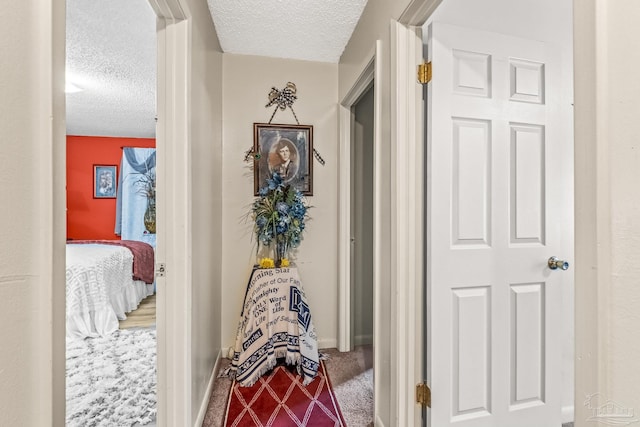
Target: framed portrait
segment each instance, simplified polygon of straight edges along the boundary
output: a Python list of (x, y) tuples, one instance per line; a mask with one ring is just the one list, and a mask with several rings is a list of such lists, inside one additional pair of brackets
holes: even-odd
[(94, 165), (94, 172), (93, 176), (94, 184), (94, 198), (116, 198), (117, 180), (117, 165)]
[(270, 178), (274, 172), (278, 172), (285, 182), (301, 191), (304, 195), (309, 196), (313, 195), (313, 173), (312, 169), (313, 137), (313, 126), (307, 125), (291, 125), (254, 123), (254, 144), (253, 149), (256, 154), (254, 165), (254, 195), (258, 195), (259, 189), (266, 184), (266, 180)]

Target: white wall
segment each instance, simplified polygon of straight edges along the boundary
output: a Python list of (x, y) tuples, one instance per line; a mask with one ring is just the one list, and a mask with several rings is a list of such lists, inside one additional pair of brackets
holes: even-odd
[(0, 17), (4, 23), (0, 31), (0, 144), (0, 220), (3, 225), (0, 238), (0, 426), (64, 426), (64, 279), (65, 203), (64, 184), (65, 175), (64, 86), (64, 1), (32, 2), (11, 0), (3, 4)]
[[(252, 267), (256, 260), (251, 220), (246, 217), (253, 199), (253, 173), (249, 164), (243, 162), (244, 153), (253, 146), (253, 123), (268, 123), (274, 108), (264, 108), (268, 101), (267, 95), (273, 86), (281, 90), (289, 80), (296, 84), (298, 98), (293, 106), (300, 123), (314, 126), (314, 146), (326, 161), (325, 167), (313, 159), (313, 196), (307, 199), (312, 206), (303, 241), (295, 257), (317, 332), (319, 348), (335, 347), (337, 340), (337, 263), (338, 161), (337, 64), (332, 64), (225, 54), (223, 70), (223, 119), (224, 125), (222, 178), (221, 182), (224, 202), (222, 234), (224, 245), (221, 257), (210, 261), (222, 264), (222, 292), (223, 308), (221, 326), (223, 347), (233, 346), (246, 286)], [(277, 112), (272, 123), (297, 123), (289, 109)]]
[[(436, 10), (428, 22), (437, 21), (469, 28), (506, 34), (518, 37), (544, 41), (561, 51), (562, 73), (562, 107), (563, 123), (567, 124), (568, 138), (573, 138), (572, 116), (573, 90), (573, 33), (572, 0), (532, 0), (515, 2), (511, 0), (486, 0), (471, 2), (463, 0), (444, 0)], [(562, 325), (563, 329), (563, 391), (562, 396), (563, 422), (573, 421), (574, 377), (573, 373), (574, 345), (574, 294), (572, 285), (563, 288), (563, 302)], [(562, 255), (573, 262), (572, 246)], [(567, 173), (572, 174), (573, 162), (566, 161)], [(566, 273), (573, 275), (575, 267)], [(426, 23), (422, 34), (426, 34)]]
[[(221, 279), (222, 269), (220, 261), (223, 253), (222, 224), (222, 68), (223, 56), (206, 2), (188, 0), (191, 28), (190, 86), (189, 127), (191, 164), (190, 175), (191, 191), (192, 277), (191, 311), (191, 419), (195, 421), (204, 399), (214, 366), (221, 349), (221, 332), (219, 326), (222, 313)], [(177, 282), (168, 286), (181, 286)]]

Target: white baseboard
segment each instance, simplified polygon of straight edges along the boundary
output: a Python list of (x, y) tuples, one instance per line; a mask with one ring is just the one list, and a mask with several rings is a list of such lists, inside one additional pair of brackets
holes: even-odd
[(335, 338), (331, 338), (327, 339), (318, 339), (318, 349), (337, 348), (337, 339)]
[(221, 357), (224, 358), (228, 359), (232, 359), (233, 357), (234, 352), (233, 347), (223, 347), (221, 350)]
[(365, 345), (369, 345), (373, 343), (373, 337), (372, 333), (367, 335), (358, 335), (354, 337), (354, 345), (357, 346)]
[(564, 425), (564, 423), (574, 422), (575, 415), (574, 410), (574, 406), (563, 406), (561, 409), (561, 421)]
[(384, 423), (382, 421), (379, 416), (375, 416), (375, 427), (384, 427)]
[(224, 349), (219, 352), (214, 365), (211, 376), (208, 383), (207, 389), (204, 396), (197, 418), (194, 424), (194, 427), (198, 427), (202, 426), (212, 392), (214, 384), (218, 374), (220, 367), (220, 362), (223, 354), (222, 352)]

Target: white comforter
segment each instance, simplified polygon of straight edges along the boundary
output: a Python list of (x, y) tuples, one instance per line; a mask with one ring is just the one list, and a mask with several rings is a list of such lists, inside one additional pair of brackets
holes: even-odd
[(66, 247), (66, 334), (68, 339), (81, 339), (86, 337), (107, 336), (119, 328), (118, 320), (126, 319), (126, 313), (136, 309), (142, 299), (153, 293), (153, 285), (148, 285), (141, 281), (133, 280), (132, 275), (133, 255), (127, 248), (110, 245), (88, 244), (77, 245), (69, 243)]

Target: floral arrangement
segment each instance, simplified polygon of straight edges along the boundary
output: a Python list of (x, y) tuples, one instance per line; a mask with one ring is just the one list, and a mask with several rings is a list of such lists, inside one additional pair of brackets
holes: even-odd
[(140, 177), (136, 182), (138, 189), (138, 193), (144, 196), (149, 200), (153, 200), (155, 204), (156, 196), (156, 177), (155, 168), (143, 173), (139, 173)]
[(143, 173), (139, 173), (140, 177), (135, 183), (137, 187), (137, 192), (147, 199), (147, 205), (143, 219), (145, 227), (148, 233), (155, 234), (156, 232), (156, 178), (155, 167)]
[(275, 262), (269, 258), (261, 258), (260, 263), (261, 268), (285, 267), (289, 265), (288, 253), (290, 249), (298, 247), (301, 242), (309, 207), (306, 203), (301, 192), (292, 186), (285, 184), (278, 173), (274, 173), (270, 178), (266, 180), (266, 185), (259, 190), (259, 196), (252, 205), (252, 216), (254, 224), (254, 231), (258, 244), (258, 251), (261, 245), (267, 248), (274, 246), (275, 252)]

